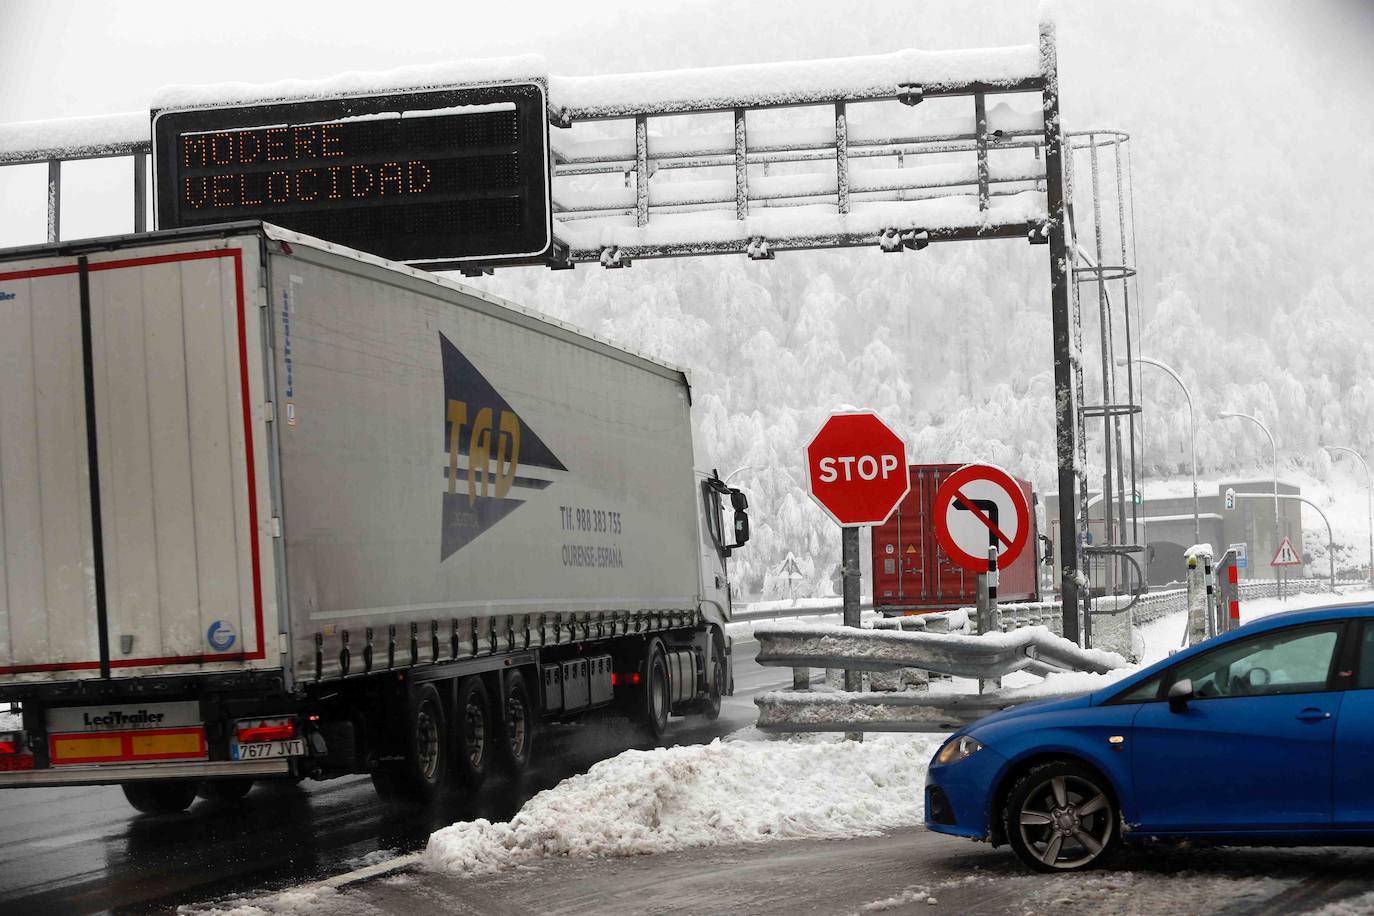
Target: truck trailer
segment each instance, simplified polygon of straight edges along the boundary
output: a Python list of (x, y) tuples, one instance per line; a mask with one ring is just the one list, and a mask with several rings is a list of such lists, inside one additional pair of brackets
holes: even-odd
[(0, 699), (18, 712), (23, 727), (0, 732), (0, 787), (118, 784), (141, 812), (182, 811), (197, 796), (238, 799), (258, 780), (369, 774), (384, 799), (424, 803), (453, 785), (474, 789), (493, 767), (528, 767), (540, 723), (607, 709), (626, 715), (649, 740), (662, 737), (670, 715), (716, 715), (731, 689), (727, 557), (748, 539), (747, 498), (694, 460), (689, 379), (683, 371), (490, 295), (421, 271), (262, 223), (239, 223), (0, 251)]
[[(910, 490), (885, 524), (872, 527), (872, 575), (875, 608), (887, 616), (912, 615), (972, 606), (977, 602), (976, 576), (952, 560), (936, 540), (932, 506), (939, 486), (962, 465), (948, 464), (910, 465)], [(1040, 600), (1038, 550), (1040, 543), (1038, 524), (1038, 502), (1030, 482), (1016, 477), (1031, 512), (1032, 529), (1022, 554), (1000, 570), (999, 602), (1031, 602)]]

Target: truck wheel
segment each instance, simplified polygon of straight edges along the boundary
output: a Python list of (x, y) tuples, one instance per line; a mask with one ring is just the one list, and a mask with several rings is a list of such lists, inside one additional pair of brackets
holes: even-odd
[(242, 800), (249, 792), (255, 783), (252, 779), (222, 779), (220, 780), (207, 780), (200, 785), (197, 794), (203, 799), (224, 804), (236, 803)]
[(656, 743), (662, 740), (667, 728), (671, 698), (671, 689), (665, 651), (659, 639), (652, 639), (648, 644), (645, 667), (646, 675), (638, 711), (638, 724), (646, 738)]
[(373, 771), (373, 782), (378, 794), (387, 802), (426, 804), (437, 799), (445, 789), (449, 755), (448, 732), (442, 703), (438, 693), (432, 685), (426, 684), (416, 691), (408, 705), (405, 738), (405, 761)]
[(493, 717), (487, 692), (481, 676), (472, 675), (462, 679), (458, 690), (457, 703), (454, 711), (457, 743), (455, 766), (458, 776), (468, 788), (476, 788), (484, 780), (493, 752), (494, 738)]
[(498, 742), (497, 755), (504, 767), (513, 773), (523, 772), (529, 764), (536, 727), (537, 715), (526, 679), (520, 671), (511, 672), (506, 684), (506, 701), (502, 723), (503, 741)]
[(138, 811), (148, 814), (165, 814), (182, 812), (187, 809), (196, 797), (197, 785), (195, 781), (187, 780), (165, 780), (128, 783), (123, 783), (121, 787), (129, 803)]
[(718, 719), (721, 712), (722, 702), (722, 697), (728, 673), (723, 646), (719, 638), (713, 637), (711, 641), (712, 649), (710, 662), (713, 667), (713, 686), (709, 689), (704, 711), (706, 717), (710, 722)]

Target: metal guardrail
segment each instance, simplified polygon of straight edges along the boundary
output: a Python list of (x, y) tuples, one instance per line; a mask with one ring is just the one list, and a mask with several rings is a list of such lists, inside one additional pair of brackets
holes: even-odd
[[(741, 610), (733, 612), (730, 622), (739, 622), (785, 618), (836, 615), (843, 614), (843, 603), (836, 602), (832, 604), (792, 607), (783, 607)], [(926, 620), (944, 617), (949, 612), (943, 611), (932, 611), (915, 616), (890, 618), (896, 620)], [(883, 610), (907, 611), (926, 610), (924, 608), (884, 605)], [(859, 605), (860, 612), (873, 611), (878, 608), (869, 600)]]
[(879, 671), (912, 668), (959, 677), (979, 679), (997, 678), (1027, 668), (1056, 671), (1083, 671), (1102, 673), (1124, 666), (1125, 660), (1113, 654), (1083, 649), (1064, 639), (1037, 629), (1026, 628), (1010, 632), (973, 636), (959, 634), (806, 626), (775, 626), (754, 631), (760, 645), (756, 661), (762, 665), (839, 668)]
[[(741, 622), (782, 618), (836, 615), (843, 613), (843, 605), (839, 603), (825, 605), (752, 609), (732, 612), (731, 622)], [(860, 611), (872, 610), (874, 606), (870, 601), (860, 605)]]
[(1078, 695), (1083, 691), (1055, 693), (1037, 692), (1033, 694), (1020, 689), (973, 694), (802, 692), (777, 691), (759, 695), (755, 701), (760, 710), (757, 726), (760, 730), (778, 732), (936, 732), (953, 731), (994, 712), (1034, 699), (1053, 699)]
[[(778, 626), (757, 629), (759, 664), (793, 666), (795, 690), (768, 692), (756, 697), (759, 730), (782, 732), (940, 732), (958, 729), (988, 714), (1030, 700), (1069, 697), (1088, 691), (1047, 692), (1043, 689), (993, 689), (973, 695), (903, 692), (859, 693), (809, 690), (809, 667), (846, 668), (879, 671), (910, 668), (986, 681), (1021, 669), (1041, 674), (1074, 670), (1101, 673), (1116, 669), (1099, 653), (1081, 649), (1064, 639), (1026, 628), (1043, 626), (1056, 633), (1061, 617), (1058, 601), (1001, 605), (1001, 633), (981, 637), (926, 630), (929, 623), (948, 625), (948, 614), (875, 620), (875, 628), (857, 630), (842, 627)], [(1187, 610), (1187, 589), (1172, 589), (1143, 595), (1130, 608), (1136, 626)], [(739, 619), (766, 619), (764, 615), (806, 616), (840, 612), (839, 605), (772, 609)], [(1241, 598), (1254, 599), (1277, 595), (1276, 581), (1251, 581), (1239, 584)], [(1094, 600), (1094, 614), (1113, 615), (1126, 610), (1131, 596), (1108, 596)], [(1287, 583), (1285, 587), (1315, 593), (1328, 591), (1328, 580), (1306, 579)], [(1364, 580), (1340, 580), (1337, 586), (1361, 586)]]

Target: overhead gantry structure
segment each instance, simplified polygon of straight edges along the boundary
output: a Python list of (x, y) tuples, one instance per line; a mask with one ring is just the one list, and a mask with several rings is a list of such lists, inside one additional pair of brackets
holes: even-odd
[[(536, 57), (501, 62), (485, 85), (515, 78), (544, 87), (548, 110), (548, 248), (538, 257), (496, 262), (462, 257), (422, 265), (472, 274), (515, 265), (628, 267), (637, 259), (733, 254), (766, 261), (780, 252), (870, 246), (895, 254), (942, 242), (1012, 239), (1046, 247), (1053, 339), (1059, 534), (1057, 557), (1066, 638), (1081, 640), (1090, 624), (1091, 554), (1114, 583), (1120, 557), (1137, 549), (1135, 520), (1126, 526), (1124, 467), (1129, 461), (1135, 491), (1135, 380), (1127, 375), (1128, 402), (1116, 403), (1113, 328), (1124, 328), (1129, 350), (1133, 240), (1128, 209), (1129, 171), (1120, 154), (1128, 138), (1119, 132), (1066, 133), (1061, 122), (1055, 24), (1046, 17), (1035, 43), (1015, 47), (935, 52), (912, 50), (862, 57), (591, 77), (550, 76)], [(153, 148), (149, 111), (95, 118), (0, 125), (0, 165), (47, 165), (47, 239), (60, 240), (63, 164), (115, 156), (133, 160), (133, 230), (146, 230)], [(482, 81), (479, 61), (451, 69), (429, 67), (368, 75), (373, 107), (386, 107), (386, 96), (454, 91)], [(1105, 543), (1083, 544), (1088, 527), (1085, 420), (1104, 419), (1104, 501), (1109, 507)], [(1078, 287), (1085, 282), (1098, 288), (1103, 366), (1101, 403), (1086, 406)], [(234, 103), (273, 106), (362, 92), (334, 80), (259, 87)], [(1077, 154), (1090, 159), (1091, 179), (1078, 209), (1092, 208), (1093, 252), (1073, 239), (1073, 160)], [(1099, 157), (1114, 153), (1115, 169), (1099, 181)], [(1118, 424), (1129, 423), (1130, 455), (1123, 457)], [(1121, 308), (1113, 311), (1108, 286), (1118, 283)], [(214, 92), (190, 93), (199, 105), (214, 101)], [(1111, 183), (1115, 177), (1116, 207), (1105, 207)], [(263, 216), (291, 228), (290, 214)]]

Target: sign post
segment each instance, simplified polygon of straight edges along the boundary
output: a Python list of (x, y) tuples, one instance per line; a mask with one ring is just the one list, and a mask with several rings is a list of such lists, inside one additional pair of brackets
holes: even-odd
[[(857, 628), (861, 625), (860, 608), (859, 527), (883, 524), (908, 493), (910, 483), (905, 445), (901, 438), (871, 410), (835, 413), (825, 421), (806, 448), (808, 493), (842, 529), (843, 625)], [(858, 692), (863, 688), (860, 671), (845, 669), (845, 691)], [(862, 740), (862, 733), (847, 733), (848, 740)]]
[(1030, 510), (1019, 484), (1005, 470), (989, 465), (965, 465), (947, 477), (937, 490), (931, 507), (937, 541), (953, 562), (977, 576), (978, 610), (978, 629), (981, 634), (997, 629), (999, 625), (996, 603), (998, 568), (1014, 562), (1027, 543), (1031, 529)]
[(1279, 584), (1278, 589), (1280, 598), (1284, 597), (1285, 590), (1283, 584), (1286, 577), (1288, 568), (1304, 564), (1293, 547), (1289, 538), (1285, 536), (1280, 543), (1270, 564), (1275, 569)]

